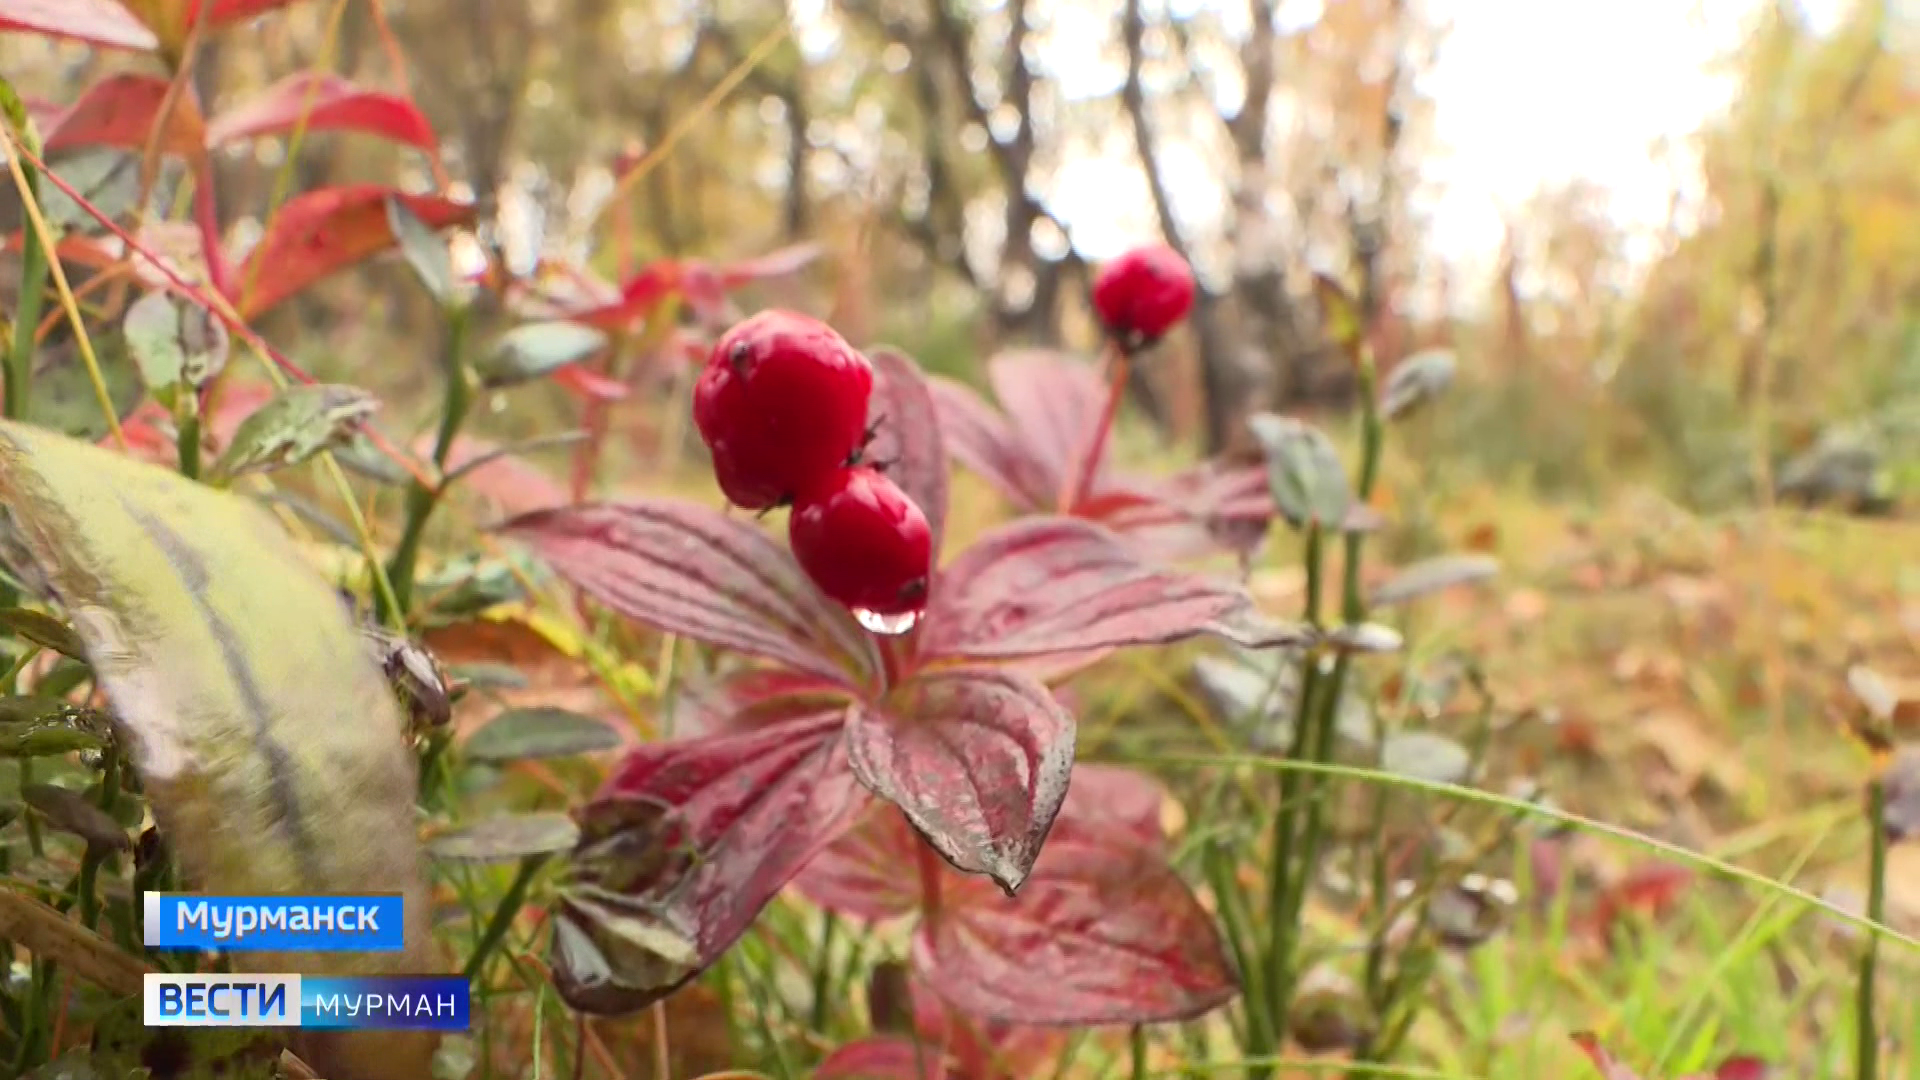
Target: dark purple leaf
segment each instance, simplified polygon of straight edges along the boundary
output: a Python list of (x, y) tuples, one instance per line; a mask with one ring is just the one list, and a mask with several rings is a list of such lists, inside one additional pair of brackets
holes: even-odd
[(1271, 622), (1260, 617), (1246, 591), (1236, 584), (1164, 569), (1146, 563), (1112, 531), (1089, 521), (1063, 517), (1036, 517), (1017, 521), (986, 534), (940, 574), (925, 621), (921, 646), (923, 658), (1009, 659), (1132, 645), (1169, 643), (1209, 632), (1252, 647), (1297, 644), (1309, 640), (1304, 628)]
[(876, 800), (855, 824), (818, 854), (794, 881), (797, 891), (827, 910), (866, 921), (877, 921), (910, 913), (918, 909), (921, 900), (919, 876), (913, 871), (921, 841), (900, 811), (892, 804)]
[(894, 349), (880, 346), (866, 353), (875, 370), (875, 383), (869, 409), (870, 423), (878, 423), (876, 436), (867, 451), (868, 460), (885, 464), (887, 474), (918, 504), (931, 526), (935, 554), (940, 550), (948, 508), (948, 466), (937, 413), (927, 380), (915, 361)]
[(869, 801), (846, 768), (842, 718), (816, 716), (746, 734), (647, 745), (629, 754), (595, 798), (575, 813), (583, 834), (571, 857), (571, 878), (557, 905), (552, 957), (556, 986), (571, 1006), (586, 1013), (631, 1012), (659, 1000), (709, 966), (742, 934), (769, 900)]
[(1052, 507), (1058, 496), (1059, 476), (1034, 455), (1027, 441), (997, 412), (972, 389), (947, 377), (930, 377), (929, 386), (938, 413), (942, 437), (949, 455), (985, 480), (1018, 509), (1029, 511)]
[(1021, 348), (1000, 353), (988, 362), (988, 377), (993, 393), (1015, 432), (1028, 444), (1030, 454), (1049, 471), (1052, 488), (1040, 505), (1057, 506), (1058, 490), (1070, 468), (1074, 468), (1089, 444), (1105, 404), (1107, 390), (1096, 367), (1066, 354), (1051, 350)]
[(644, 500), (620, 504), (597, 504), (537, 511), (509, 521), (500, 529), (529, 544), (564, 579), (623, 616), (667, 632), (771, 660), (823, 678), (843, 681), (878, 669), (873, 643), (843, 610), (823, 599), (785, 550), (755, 526), (692, 503), (673, 500)]
[(950, 1074), (950, 1062), (937, 1047), (899, 1036), (872, 1036), (842, 1045), (827, 1056), (812, 1073), (815, 1080), (942, 1080)]
[(948, 861), (964, 872), (988, 874), (1010, 893), (1025, 880), (1066, 794), (1072, 765), (1075, 734), (1074, 720), (1038, 681), (1010, 672), (960, 671), (924, 675), (902, 686), (876, 707), (855, 707), (848, 726), (848, 752), (855, 774), (875, 793), (899, 806), (913, 824)]
[(1115, 837), (1100, 841), (1065, 833), (1051, 842), (1019, 896), (1008, 898), (966, 881), (947, 891), (938, 917), (922, 925), (914, 941), (914, 963), (952, 1007), (970, 1015), (1031, 1025), (1078, 1026), (1176, 1021), (1195, 1018), (1229, 1001), (1238, 990), (1237, 978), (1225, 954), (1215, 925), (1186, 884), (1167, 865), (1162, 854)]

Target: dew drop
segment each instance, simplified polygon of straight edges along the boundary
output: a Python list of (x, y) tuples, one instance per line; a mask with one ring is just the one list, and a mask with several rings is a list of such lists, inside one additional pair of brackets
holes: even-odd
[(916, 610), (897, 614), (885, 614), (865, 609), (855, 608), (852, 612), (860, 625), (869, 631), (877, 634), (893, 636), (907, 633), (917, 624), (921, 616), (921, 612)]

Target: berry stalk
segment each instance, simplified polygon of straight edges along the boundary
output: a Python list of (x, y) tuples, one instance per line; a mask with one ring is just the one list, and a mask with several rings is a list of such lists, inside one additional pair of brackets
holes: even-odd
[(1109, 440), (1130, 375), (1131, 364), (1129, 354), (1110, 337), (1104, 352), (1109, 381), (1108, 395), (1088, 446), (1074, 469), (1069, 471), (1059, 500), (1058, 511), (1066, 515), (1089, 497)]

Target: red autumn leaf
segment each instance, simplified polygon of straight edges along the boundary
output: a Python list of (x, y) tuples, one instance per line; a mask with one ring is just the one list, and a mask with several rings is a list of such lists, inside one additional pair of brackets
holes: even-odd
[(873, 792), (899, 806), (913, 825), (956, 869), (989, 875), (1010, 893), (1026, 879), (1067, 793), (1074, 752), (1075, 722), (1039, 682), (1015, 673), (973, 670), (920, 675), (874, 706), (856, 705), (848, 722), (848, 756), (855, 773)]
[(129, 11), (113, 0), (0, 0), (0, 30), (26, 31), (75, 40), (102, 47), (136, 50), (150, 50), (160, 45), (157, 36)]
[(940, 573), (934, 587), (921, 642), (923, 658), (1004, 659), (1171, 642), (1210, 632), (1253, 647), (1307, 642), (1305, 630), (1260, 619), (1246, 591), (1236, 584), (1160, 568), (1146, 563), (1113, 532), (1093, 522), (1070, 517), (1032, 517), (1001, 526), (976, 542)]
[(846, 611), (822, 597), (782, 547), (751, 523), (726, 517), (698, 504), (671, 500), (645, 500), (628, 503), (559, 507), (524, 515), (507, 522), (501, 529), (532, 546), (559, 575), (617, 613), (660, 630), (775, 661), (796, 670), (843, 682), (878, 670), (879, 661), (871, 638), (858, 628)]
[(1746, 1055), (1738, 1055), (1727, 1059), (1718, 1066), (1710, 1077), (1702, 1080), (1770, 1080), (1774, 1072), (1772, 1066), (1758, 1058)]
[(747, 731), (801, 717), (832, 711), (843, 715), (850, 700), (845, 684), (815, 675), (776, 668), (750, 668), (722, 678), (692, 683), (674, 696), (674, 722), (677, 735), (703, 735)]
[(682, 278), (681, 264), (672, 260), (660, 260), (647, 265), (626, 280), (611, 299), (596, 295), (607, 286), (597, 282), (577, 281), (571, 283), (592, 299), (584, 306), (572, 310), (565, 315), (570, 320), (610, 331), (623, 329), (650, 316), (663, 301), (678, 290)]
[(898, 808), (883, 801), (875, 801), (852, 827), (816, 856), (795, 880), (794, 887), (811, 901), (832, 912), (869, 922), (911, 914), (921, 903), (920, 882), (911, 870), (916, 864), (916, 854), (922, 842)]
[(273, 217), (267, 231), (236, 272), (242, 317), (251, 319), (332, 274), (393, 247), (396, 242), (386, 209), (386, 199), (395, 197), (431, 230), (471, 223), (476, 208), (432, 195), (409, 195), (377, 184), (357, 184), (309, 191), (290, 198)]
[[(125, 73), (106, 77), (88, 87), (77, 100), (47, 126), (44, 141), (48, 153), (81, 146), (105, 146), (143, 153), (171, 86), (167, 80), (153, 76)], [(196, 161), (205, 147), (206, 127), (190, 92), (183, 92), (169, 105), (168, 120), (159, 145), (160, 152)]]
[(1134, 770), (1108, 765), (1084, 763), (1076, 765), (1072, 773), (1068, 796), (1055, 823), (1054, 835), (1122, 836), (1129, 842), (1156, 851), (1165, 850), (1165, 836), (1161, 813), (1170, 795), (1156, 779)]
[(937, 915), (920, 927), (913, 945), (915, 964), (945, 1001), (969, 1015), (1030, 1025), (1079, 1026), (1179, 1021), (1195, 1018), (1229, 1001), (1239, 986), (1212, 919), (1159, 852), (1129, 844), (1061, 834), (1050, 843), (1020, 894), (1006, 898), (969, 881), (949, 890)]
[(214, 117), (206, 128), (206, 144), (216, 147), (239, 141), (293, 132), (305, 117), (305, 131), (349, 131), (380, 137), (432, 153), (437, 145), (430, 124), (414, 103), (404, 96), (369, 90), (331, 72), (301, 72), (282, 79), (247, 101)]
[(795, 721), (746, 734), (645, 745), (630, 752), (592, 801), (575, 812), (583, 835), (571, 858), (571, 876), (556, 910), (553, 955), (556, 986), (570, 1005), (586, 1013), (630, 1012), (662, 998), (712, 963), (743, 934), (762, 908), (869, 799), (847, 770), (839, 715)]
[(1619, 919), (1631, 912), (1642, 912), (1651, 917), (1658, 917), (1671, 909), (1694, 880), (1692, 872), (1686, 867), (1662, 861), (1649, 861), (1636, 864), (1619, 880), (1604, 890), (1583, 922), (1584, 929), (1605, 936)]
[(1051, 506), (1057, 496), (1058, 478), (1032, 455), (1027, 445), (1006, 419), (972, 389), (948, 377), (936, 376), (928, 379), (946, 446), (955, 459), (980, 476), (1018, 508), (1027, 511)]
[(717, 274), (723, 287), (730, 291), (754, 282), (794, 275), (819, 259), (823, 249), (816, 243), (807, 242), (788, 246), (763, 255), (726, 264), (718, 267)]
[(952, 1010), (929, 985), (923, 974), (911, 972), (908, 983), (915, 1031), (924, 1044), (943, 1047), (955, 1065), (957, 1074), (967, 1080), (1031, 1080), (1056, 1062), (1069, 1034), (1055, 1029), (970, 1017)]
[(841, 1045), (822, 1060), (813, 1073), (815, 1080), (943, 1080), (954, 1073), (951, 1069), (952, 1062), (940, 1053), (939, 1047), (900, 1036), (871, 1036)]
[(1044, 505), (1052, 505), (1069, 468), (1076, 468), (1103, 411), (1108, 390), (1094, 366), (1050, 350), (1018, 349), (997, 354), (988, 364), (988, 379), (996, 400), (1037, 461), (1047, 469), (1054, 487)]
[(581, 398), (592, 401), (608, 402), (621, 400), (629, 396), (629, 389), (625, 384), (594, 371), (578, 363), (563, 365), (548, 375), (549, 380)]
[(870, 461), (886, 463), (888, 475), (916, 502), (927, 518), (932, 530), (934, 552), (940, 551), (949, 502), (949, 475), (938, 415), (926, 378), (915, 361), (897, 350), (881, 346), (866, 353), (875, 371), (875, 382), (869, 408), (869, 424), (876, 427), (876, 435), (864, 454)]

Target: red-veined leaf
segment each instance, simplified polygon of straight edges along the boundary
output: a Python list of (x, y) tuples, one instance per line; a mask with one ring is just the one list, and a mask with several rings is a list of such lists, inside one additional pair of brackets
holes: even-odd
[(1052, 506), (1058, 494), (1059, 476), (1034, 456), (1027, 441), (973, 389), (946, 377), (934, 376), (927, 381), (940, 421), (942, 438), (950, 455), (990, 484), (1019, 510), (1035, 510)]
[(1159, 644), (1210, 632), (1253, 647), (1305, 643), (1311, 638), (1305, 629), (1260, 619), (1247, 592), (1237, 584), (1159, 568), (1142, 561), (1115, 533), (1095, 523), (1069, 517), (1035, 517), (1013, 522), (986, 534), (939, 574), (921, 633), (921, 656), (927, 660), (952, 658), (1001, 659), (1076, 652), (1129, 645)]
[(301, 292), (322, 279), (388, 249), (396, 243), (387, 211), (387, 199), (396, 198), (431, 230), (471, 223), (476, 208), (437, 196), (405, 194), (378, 184), (358, 184), (307, 191), (288, 200), (273, 217), (267, 231), (235, 274), (241, 294), (240, 314), (248, 320)]
[(812, 1075), (817, 1080), (941, 1080), (950, 1075), (950, 1062), (937, 1047), (899, 1036), (871, 1036), (844, 1044), (833, 1051), (816, 1067)]
[(646, 500), (627, 503), (561, 507), (522, 515), (501, 528), (534, 548), (560, 576), (621, 615), (661, 630), (764, 658), (829, 679), (863, 677), (879, 668), (874, 644), (842, 608), (827, 601), (815, 590), (786, 550), (750, 522), (728, 518), (709, 508), (676, 500)]
[(848, 727), (848, 752), (855, 773), (872, 791), (900, 807), (917, 830), (958, 870), (989, 875), (1010, 893), (1026, 879), (1066, 794), (1073, 760), (1075, 722), (1039, 682), (1013, 672), (975, 671), (925, 674), (896, 689), (876, 706), (855, 706)]
[(948, 889), (937, 917), (921, 926), (914, 941), (915, 964), (939, 994), (956, 1009), (970, 1015), (1030, 1025), (1083, 1026), (1190, 1020), (1220, 1006), (1235, 995), (1239, 984), (1210, 916), (1160, 853), (1113, 836), (1104, 842), (1069, 834), (1053, 838), (1020, 894), (1008, 898), (971, 882)]
[(1051, 1069), (1068, 1039), (1068, 1033), (1058, 1029), (1038, 1027), (967, 1016), (955, 1011), (929, 986), (926, 977), (917, 971), (909, 973), (908, 984), (915, 1031), (923, 1043), (945, 1048), (959, 1075), (967, 1080), (1027, 1080)]
[(298, 128), (304, 115), (306, 131), (350, 131), (383, 138), (432, 153), (437, 145), (430, 123), (411, 100), (403, 96), (366, 89), (332, 72), (300, 72), (283, 79), (248, 100), (212, 118), (205, 132), (206, 144), (216, 147), (243, 140), (288, 133)]
[(591, 1013), (629, 1012), (661, 999), (714, 962), (743, 933), (769, 901), (868, 799), (846, 768), (842, 718), (836, 716), (796, 721), (752, 733), (645, 745), (629, 753), (593, 800), (575, 813), (583, 835), (571, 858), (571, 876), (555, 914), (553, 954), (556, 987), (574, 1008)]
[(1104, 407), (1107, 391), (1096, 367), (1055, 350), (1020, 348), (997, 354), (988, 364), (988, 377), (995, 397), (1013, 428), (1027, 441), (1035, 458), (1048, 468), (1056, 485), (1045, 505), (1052, 506), (1067, 470), (1076, 466), (1089, 443)]
[(788, 246), (763, 255), (726, 264), (718, 269), (717, 275), (723, 288), (731, 291), (753, 282), (793, 275), (819, 259), (823, 251), (818, 243), (807, 242)]
[[(104, 78), (90, 86), (47, 127), (44, 142), (49, 153), (80, 146), (105, 146), (139, 152), (144, 151), (171, 84), (157, 76), (123, 73)], [(206, 146), (206, 127), (190, 92), (182, 92), (170, 105), (167, 124), (159, 145), (160, 152), (197, 161)]]
[(749, 668), (718, 679), (694, 683), (674, 695), (674, 728), (676, 735), (705, 735), (753, 730), (772, 724), (825, 712), (844, 713), (851, 700), (845, 684), (816, 675), (779, 668)]
[(1055, 823), (1054, 835), (1124, 836), (1129, 842), (1154, 850), (1163, 850), (1166, 838), (1161, 815), (1169, 794), (1156, 779), (1139, 771), (1110, 765), (1083, 763), (1074, 766), (1067, 798)]
[(916, 362), (901, 351), (882, 346), (865, 352), (875, 369), (875, 383), (869, 407), (869, 425), (877, 425), (876, 434), (866, 453), (868, 460), (886, 463), (888, 475), (916, 502), (929, 521), (936, 557), (943, 538), (949, 499), (949, 474), (938, 417), (927, 381)]
[(75, 40), (107, 48), (150, 50), (159, 46), (159, 38), (126, 8), (112, 0), (0, 0), (0, 30), (24, 31)]
[(807, 865), (793, 884), (800, 893), (827, 910), (866, 921), (877, 921), (913, 913), (921, 906), (920, 881), (913, 870), (921, 841), (897, 806), (877, 800), (863, 812), (862, 817)]

